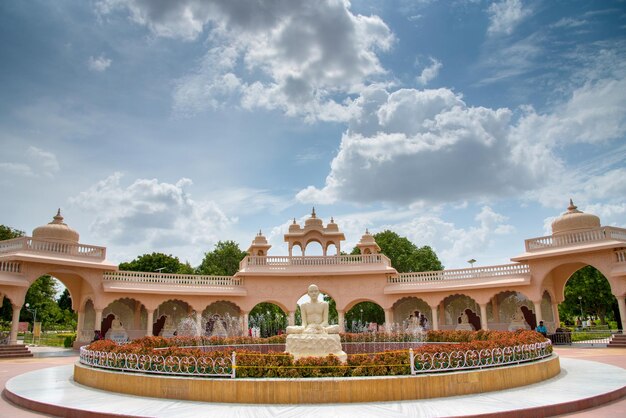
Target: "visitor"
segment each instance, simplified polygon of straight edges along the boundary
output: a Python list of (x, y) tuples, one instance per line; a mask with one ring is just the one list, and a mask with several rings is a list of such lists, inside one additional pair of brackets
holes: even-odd
[(538, 326), (536, 327), (536, 331), (543, 335), (545, 337), (547, 337), (547, 330), (545, 326), (543, 321), (540, 321)]

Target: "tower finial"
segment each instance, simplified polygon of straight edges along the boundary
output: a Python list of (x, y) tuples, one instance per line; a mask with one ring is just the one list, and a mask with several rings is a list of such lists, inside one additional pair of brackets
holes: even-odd
[(367, 227), (366, 229), (366, 232), (365, 233), (369, 235), (369, 231)]
[(316, 217), (315, 207), (313, 207), (312, 210), (311, 217), (314, 218)]
[(63, 217), (61, 214), (60, 209), (59, 207), (57, 213), (53, 218), (53, 219), (52, 223), (59, 224), (61, 224), (63, 221)]
[(569, 203), (568, 211), (569, 209), (569, 211), (573, 211), (577, 209), (577, 207), (578, 206), (574, 205), (572, 198), (570, 198)]
[(294, 226), (296, 223), (296, 219), (294, 216), (293, 221)]

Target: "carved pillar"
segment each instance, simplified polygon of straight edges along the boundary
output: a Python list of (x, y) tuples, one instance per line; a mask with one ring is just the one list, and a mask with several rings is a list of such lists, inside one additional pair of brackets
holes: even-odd
[(140, 330), (141, 328), (141, 311), (142, 303), (139, 301), (135, 301), (133, 323), (133, 330)]
[(487, 311), (487, 303), (481, 303), (480, 305), (479, 303), (481, 315), (481, 329), (486, 330), (488, 330)]
[(558, 308), (558, 304), (557, 303), (553, 303), (552, 305), (554, 321), (555, 325), (555, 329), (560, 327), (560, 320)]
[(103, 309), (95, 309), (95, 322), (94, 329), (100, 331), (101, 329), (102, 321), (102, 317)]
[(196, 326), (196, 336), (201, 336), (203, 335), (202, 322), (202, 312), (200, 311), (196, 311), (196, 320), (195, 318)]
[(386, 309), (384, 310), (385, 320), (385, 332), (389, 333), (390, 331), (391, 333), (393, 318), (393, 313), (390, 309)]
[(153, 336), (154, 315), (155, 310), (153, 309), (147, 309), (147, 315), (146, 336)]
[(339, 331), (343, 333), (344, 331), (345, 333), (345, 312), (342, 310), (338, 310), (338, 319)]
[(439, 306), (431, 306), (432, 324), (432, 329), (435, 330), (439, 330), (439, 317), (438, 312)]
[(441, 318), (441, 325), (445, 325), (446, 323), (446, 319), (444, 302), (442, 301), (438, 306), (439, 317)]
[(17, 344), (19, 321), (20, 312), (22, 307), (21, 305), (12, 304), (13, 311), (12, 318), (11, 328), (9, 340), (9, 344)]
[(76, 337), (76, 341), (82, 341), (82, 333), (84, 325), (83, 323), (84, 321), (84, 311), (77, 311), (77, 320)]
[(623, 332), (626, 332), (626, 304), (624, 295), (617, 297), (619, 311), (622, 325), (622, 328)]
[(294, 326), (295, 324), (295, 311), (289, 311), (288, 314), (288, 326)]
[(537, 301), (533, 301), (534, 308), (536, 320), (537, 327), (539, 324), (539, 322), (543, 320), (542, 316), (541, 307), (541, 300)]

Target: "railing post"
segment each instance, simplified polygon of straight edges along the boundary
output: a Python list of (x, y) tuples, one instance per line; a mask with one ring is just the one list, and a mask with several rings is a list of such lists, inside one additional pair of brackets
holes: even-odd
[(412, 348), (409, 349), (410, 365), (410, 369), (411, 375), (414, 375), (415, 373), (414, 360), (414, 352)]
[(236, 376), (236, 353), (234, 350), (232, 353), (232, 365), (231, 378), (233, 378), (233, 380)]

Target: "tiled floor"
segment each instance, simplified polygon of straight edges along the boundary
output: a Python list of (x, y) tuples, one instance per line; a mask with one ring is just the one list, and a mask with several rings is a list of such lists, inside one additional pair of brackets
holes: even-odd
[[(39, 369), (11, 378), (6, 385), (7, 390), (26, 398), (45, 403), (69, 406), (73, 408), (123, 415), (155, 417), (234, 417), (292, 417), (296, 418), (317, 417), (428, 417), (494, 414), (510, 411), (576, 401), (624, 388), (626, 384), (626, 370), (623, 365), (626, 351), (617, 352), (604, 349), (605, 354), (591, 350), (563, 350), (561, 356), (562, 373), (557, 377), (541, 383), (520, 388), (476, 395), (427, 400), (366, 404), (342, 404), (283, 406), (279, 405), (252, 405), (210, 404), (197, 402), (165, 400), (121, 395), (95, 390), (78, 385), (71, 380), (72, 367), (67, 358), (61, 360), (65, 365)], [(616, 357), (609, 364), (592, 361), (583, 358), (605, 357), (614, 353)], [(602, 415), (602, 410), (608, 407), (599, 407), (593, 416), (618, 416), (613, 409), (609, 415)]]

